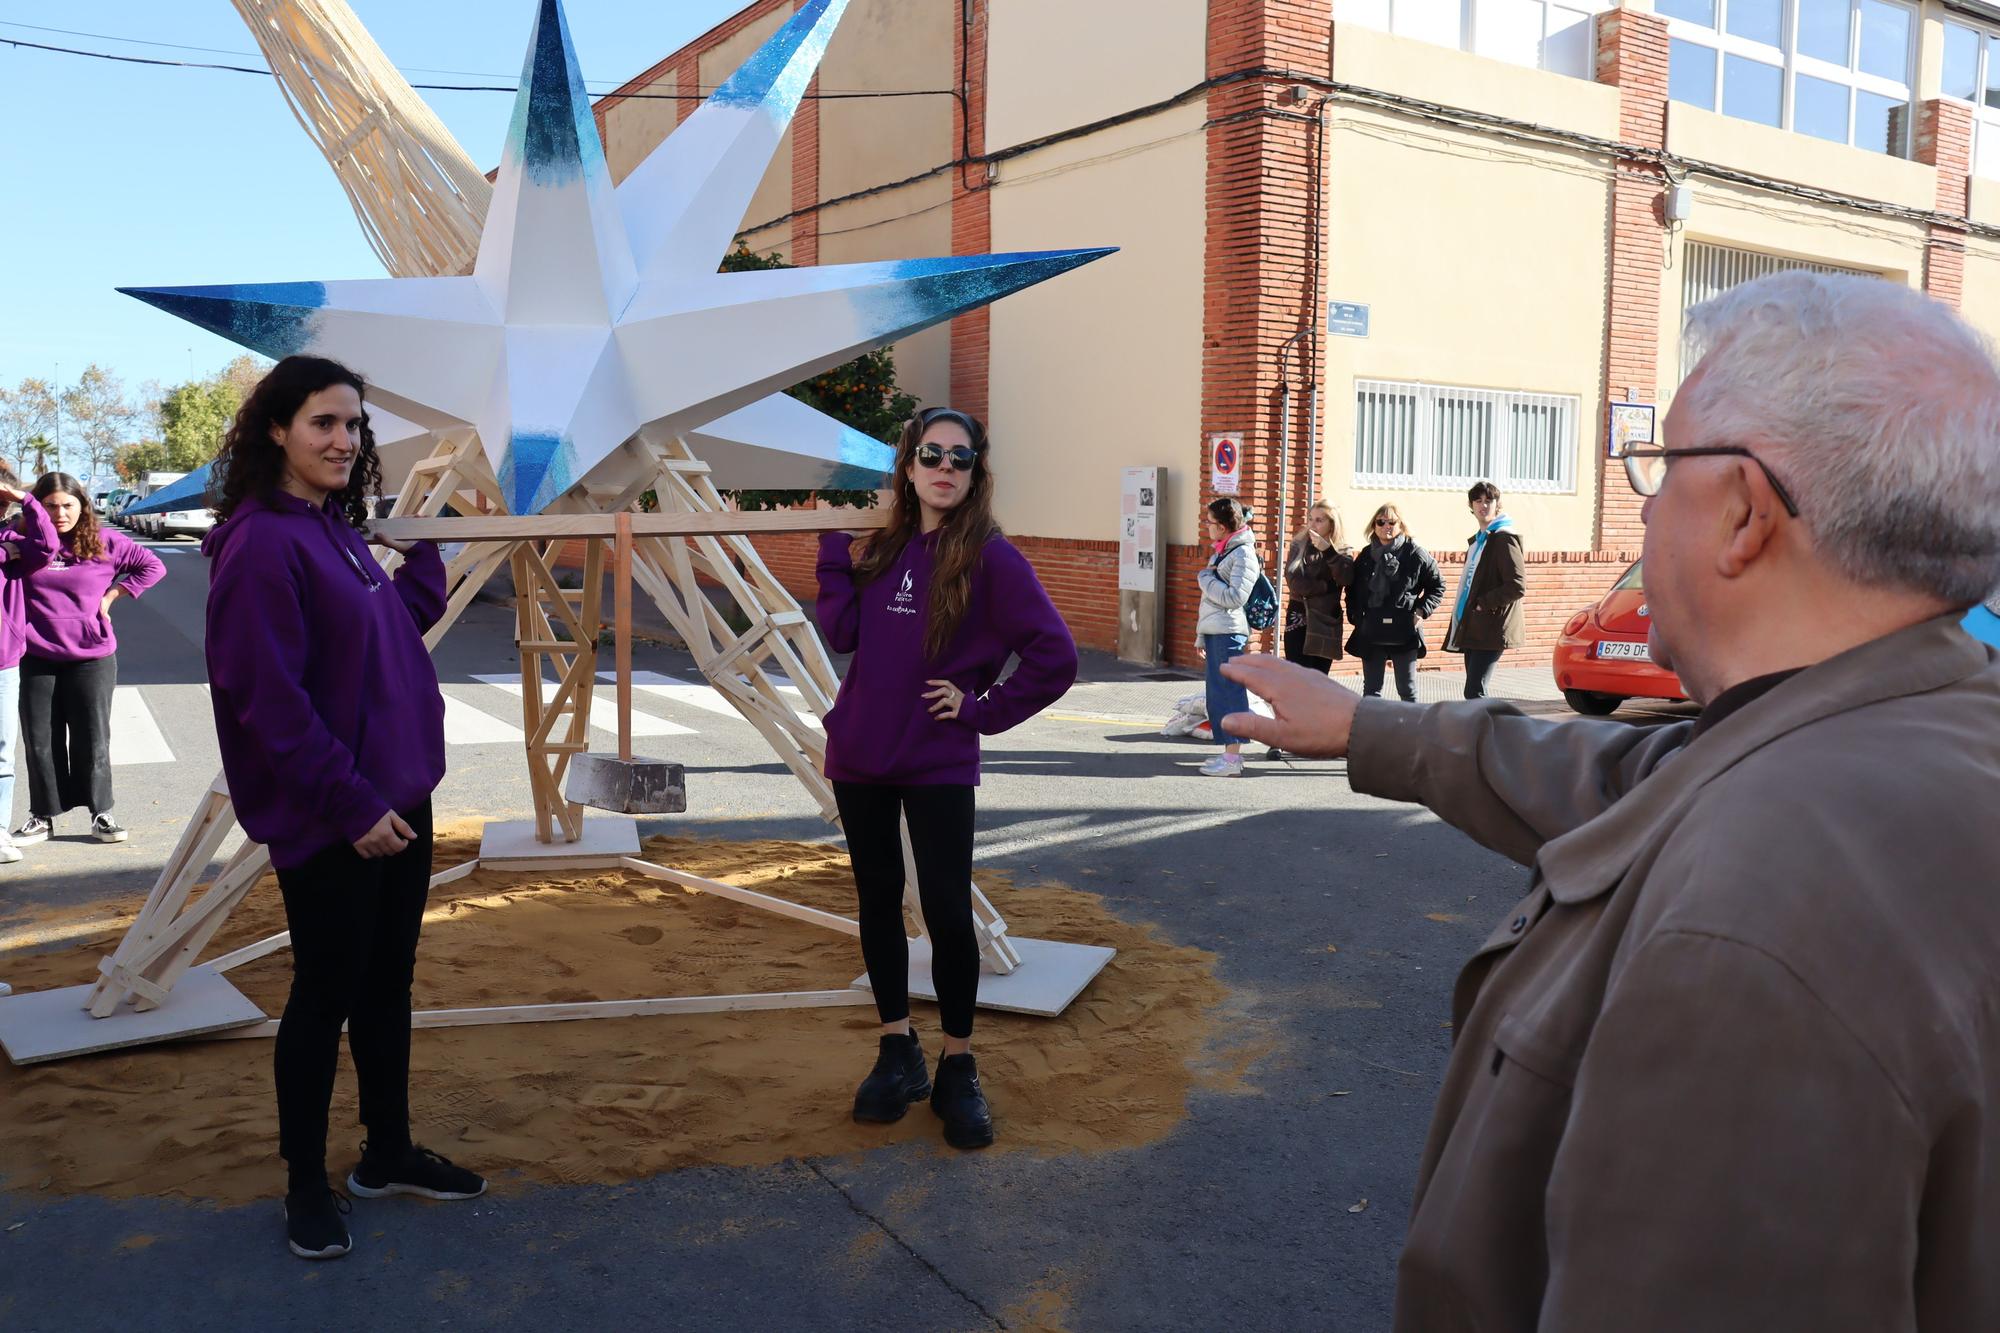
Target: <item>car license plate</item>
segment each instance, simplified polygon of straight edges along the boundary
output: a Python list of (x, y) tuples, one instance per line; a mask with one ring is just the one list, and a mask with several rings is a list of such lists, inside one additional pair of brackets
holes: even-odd
[(1597, 646), (1597, 656), (1606, 659), (1619, 659), (1645, 661), (1651, 661), (1648, 644), (1643, 642), (1600, 641)]

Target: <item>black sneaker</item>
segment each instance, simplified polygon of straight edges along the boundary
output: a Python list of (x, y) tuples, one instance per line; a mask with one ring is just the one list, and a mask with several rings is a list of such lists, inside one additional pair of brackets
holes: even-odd
[(127, 840), (128, 834), (126, 829), (108, 812), (93, 815), (90, 831), (92, 838), (103, 843), (115, 843)]
[(951, 1146), (963, 1149), (974, 1149), (992, 1145), (995, 1137), (990, 1109), (979, 1083), (974, 1057), (969, 1053), (941, 1057), (930, 1101), (933, 1111), (943, 1123), (944, 1137)]
[(348, 1189), (357, 1197), (374, 1198), (397, 1194), (408, 1194), (438, 1200), (462, 1200), (477, 1197), (485, 1192), (488, 1183), (475, 1173), (456, 1166), (439, 1154), (414, 1145), (387, 1159), (371, 1156), (364, 1141), (362, 1158), (347, 1179)]
[(351, 1212), (351, 1205), (346, 1198), (321, 1181), (316, 1187), (309, 1186), (287, 1192), (284, 1203), (289, 1249), (298, 1257), (310, 1260), (326, 1260), (341, 1257), (351, 1250), (351, 1239), (343, 1216)]
[(930, 1095), (932, 1088), (920, 1039), (915, 1033), (881, 1035), (877, 1060), (871, 1073), (857, 1089), (852, 1118), (862, 1123), (894, 1123), (905, 1115), (908, 1105)]
[(11, 841), (18, 846), (25, 846), (46, 842), (52, 835), (52, 820), (37, 816), (31, 816), (11, 834)]

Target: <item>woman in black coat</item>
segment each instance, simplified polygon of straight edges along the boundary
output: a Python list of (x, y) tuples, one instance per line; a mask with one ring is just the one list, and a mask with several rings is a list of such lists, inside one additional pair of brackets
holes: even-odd
[(1347, 590), (1348, 620), (1355, 627), (1346, 647), (1363, 661), (1364, 698), (1380, 696), (1386, 663), (1394, 662), (1398, 694), (1405, 702), (1415, 702), (1414, 663), (1428, 652), (1417, 621), (1430, 616), (1443, 601), (1444, 582), (1431, 556), (1412, 539), (1396, 506), (1386, 503), (1376, 512), (1370, 526), (1371, 540), (1357, 555)]

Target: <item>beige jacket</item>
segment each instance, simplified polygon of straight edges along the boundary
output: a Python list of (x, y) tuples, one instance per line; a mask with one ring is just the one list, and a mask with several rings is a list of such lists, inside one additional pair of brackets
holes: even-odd
[(1424, 804), (1481, 843), (1533, 868), (1529, 890), (1462, 972), (1454, 999), (1456, 1045), (1433, 1118), (1398, 1280), (1399, 1330), (1859, 1331), (2000, 1331), (2000, 658), (1959, 630), (1954, 616), (1900, 631), (1799, 673), (1689, 743), (1690, 722), (1645, 731), (1610, 722), (1532, 720), (1491, 702), (1422, 707), (1369, 699), (1355, 717), (1349, 773), (1357, 791)]

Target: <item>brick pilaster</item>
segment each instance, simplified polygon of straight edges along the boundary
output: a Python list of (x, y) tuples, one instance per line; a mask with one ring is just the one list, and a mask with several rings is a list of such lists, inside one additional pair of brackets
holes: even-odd
[[(797, 215), (791, 221), (790, 263), (801, 266), (817, 265), (820, 225), (816, 207), (820, 200), (820, 102), (815, 98), (821, 84), (816, 73), (792, 120), (792, 209)], [(798, 7), (803, 9), (805, 0), (798, 0)]]
[[(1973, 116), (1969, 105), (1953, 100), (1931, 99), (1920, 105), (1912, 159), (1936, 169), (1935, 211), (1959, 220), (1968, 216)], [(1956, 308), (1962, 301), (1966, 231), (1961, 227), (1933, 223), (1927, 236), (1924, 279), (1925, 291)]]
[[(1663, 248), (1667, 240), (1659, 206), (1665, 179), (1656, 163), (1621, 160), (1613, 183), (1604, 393), (1606, 402), (1619, 401), (1635, 390), (1639, 401), (1657, 401)], [(1640, 147), (1665, 149), (1669, 43), (1666, 20), (1650, 12), (1616, 8), (1598, 16), (1596, 81), (1619, 88), (1621, 141)], [(1606, 459), (1602, 442), (1608, 438), (1608, 411), (1599, 419), (1593, 456), (1602, 460), (1594, 545), (1597, 550), (1637, 550), (1643, 541), (1642, 498), (1632, 491), (1621, 464)]]
[[(1267, 563), (1275, 563), (1285, 534), (1275, 531), (1280, 490), (1287, 496), (1287, 525), (1295, 527), (1311, 490), (1306, 464), (1309, 398), (1299, 387), (1308, 379), (1294, 350), (1290, 372), (1294, 386), (1291, 468), (1280, 476), (1280, 349), (1288, 338), (1321, 322), (1311, 302), (1309, 265), (1326, 241), (1312, 231), (1313, 128), (1303, 106), (1288, 99), (1289, 82), (1260, 78), (1221, 85), (1208, 93), (1205, 277), (1201, 430), (1190, 451), (1196, 486), (1185, 488), (1203, 507), (1211, 500), (1208, 439), (1211, 433), (1240, 432), (1244, 441), (1239, 498), (1254, 507)], [(1331, 78), (1332, 0), (1209, 0), (1207, 74), (1214, 77), (1254, 68), (1272, 68)], [(1173, 660), (1192, 663), (1192, 608), (1171, 600), (1165, 639)]]
[[(988, 0), (969, 0), (963, 9), (955, 46), (956, 64), (963, 70), (962, 103), (953, 103), (953, 150), (976, 158), (985, 152), (984, 122), (986, 107)], [(990, 312), (984, 307), (954, 319), (950, 324), (949, 390), (953, 406), (988, 420), (990, 364)], [(992, 250), (991, 208), (984, 166), (962, 164), (954, 171), (951, 205), (952, 253), (981, 254)]]

